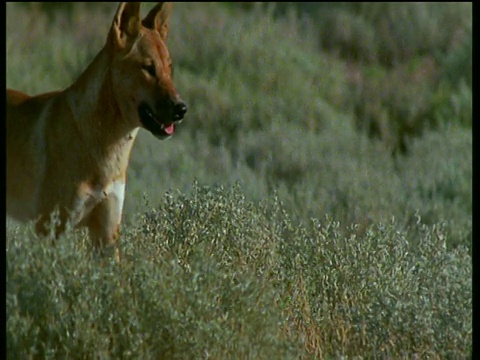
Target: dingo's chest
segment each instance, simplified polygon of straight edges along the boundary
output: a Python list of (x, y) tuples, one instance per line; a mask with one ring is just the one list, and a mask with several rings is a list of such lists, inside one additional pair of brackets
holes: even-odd
[(75, 225), (85, 217), (101, 202), (107, 201), (113, 204), (112, 211), (119, 215), (122, 213), (125, 191), (125, 183), (120, 180), (115, 180), (105, 186), (97, 185), (92, 186), (84, 183), (79, 189), (77, 197), (74, 204), (72, 218), (75, 224)]

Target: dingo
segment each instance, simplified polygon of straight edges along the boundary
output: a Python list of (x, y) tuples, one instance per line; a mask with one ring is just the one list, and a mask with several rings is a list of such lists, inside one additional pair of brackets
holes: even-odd
[(84, 226), (88, 228), (94, 246), (101, 251), (114, 246), (119, 233), (124, 197), (127, 168), (131, 150), (139, 128), (143, 127), (162, 140), (175, 133), (175, 124), (182, 120), (186, 112), (186, 106), (175, 88), (171, 78), (172, 64), (165, 42), (168, 34), (172, 3), (158, 3), (142, 21), (140, 17), (140, 2), (126, 2), (119, 5), (107, 38), (106, 44), (81, 76), (66, 90), (32, 96), (7, 88), (7, 213), (19, 221), (36, 220), (36, 232), (46, 236), (52, 212), (58, 209), (59, 221), (55, 227), (56, 237), (63, 232), (68, 221), (75, 227)]

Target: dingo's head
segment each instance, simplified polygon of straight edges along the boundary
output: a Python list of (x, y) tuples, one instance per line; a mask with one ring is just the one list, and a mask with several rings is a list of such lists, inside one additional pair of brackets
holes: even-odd
[(142, 21), (140, 17), (140, 2), (122, 2), (118, 8), (109, 35), (108, 41), (111, 57), (111, 78), (114, 95), (124, 118), (136, 122), (148, 130), (158, 138), (162, 139), (171, 136), (175, 131), (175, 124), (182, 120), (186, 112), (187, 106), (180, 97), (172, 81), (172, 62), (166, 44), (169, 27), (169, 19), (172, 7), (172, 3), (158, 3)]

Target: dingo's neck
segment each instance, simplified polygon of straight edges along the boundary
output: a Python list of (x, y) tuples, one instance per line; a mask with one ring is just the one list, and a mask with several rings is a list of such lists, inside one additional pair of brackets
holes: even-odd
[(139, 128), (132, 125), (132, 121), (123, 117), (113, 91), (112, 86), (110, 68), (110, 59), (106, 47), (104, 47), (80, 76), (65, 92), (66, 100), (72, 112), (73, 118), (80, 133), (86, 144), (96, 144), (91, 148), (86, 148), (85, 151), (90, 152), (95, 151), (93, 158), (103, 162), (102, 167), (105, 171), (107, 176), (112, 175), (116, 177), (120, 174), (125, 175), (131, 150)]
[(127, 119), (123, 118), (112, 87), (110, 68), (110, 59), (105, 46), (97, 55), (87, 68), (80, 76), (66, 91), (66, 95), (67, 101), (71, 109), (75, 109), (73, 116), (83, 136), (90, 138), (95, 137), (103, 143), (107, 145), (112, 145), (125, 137), (130, 140), (136, 136), (138, 129)]

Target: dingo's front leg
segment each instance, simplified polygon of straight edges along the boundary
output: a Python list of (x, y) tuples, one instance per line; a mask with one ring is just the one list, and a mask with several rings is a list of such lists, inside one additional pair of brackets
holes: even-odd
[(119, 248), (117, 242), (118, 237), (119, 237), (123, 203), (124, 185), (116, 192), (111, 193), (94, 208), (86, 220), (85, 224), (89, 231), (94, 247), (101, 253), (110, 253), (115, 252), (118, 259), (120, 256)]

